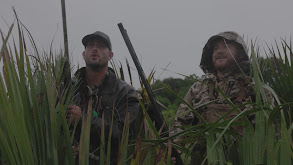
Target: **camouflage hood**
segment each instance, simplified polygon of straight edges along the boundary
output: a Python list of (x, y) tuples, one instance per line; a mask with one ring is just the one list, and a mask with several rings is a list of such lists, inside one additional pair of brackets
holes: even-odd
[[(215, 70), (213, 65), (212, 58), (214, 43), (219, 39), (224, 39), (236, 42), (239, 46), (241, 49), (242, 53), (244, 56), (243, 60), (238, 63), (240, 67), (246, 75), (250, 73), (250, 64), (249, 60), (248, 51), (247, 47), (243, 39), (240, 35), (235, 32), (231, 31), (226, 31), (228, 32), (222, 32), (218, 34), (213, 36), (208, 40), (203, 49), (202, 56), (200, 64), (200, 66), (204, 73), (209, 74), (215, 74)], [(235, 73), (235, 69), (236, 67), (236, 71), (240, 71), (239, 67), (237, 66), (231, 66), (226, 69), (227, 72), (231, 72)]]

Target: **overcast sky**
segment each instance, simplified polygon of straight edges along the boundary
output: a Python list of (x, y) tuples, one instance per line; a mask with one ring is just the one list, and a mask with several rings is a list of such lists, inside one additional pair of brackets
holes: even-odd
[[(203, 73), (199, 67), (201, 57), (202, 49), (208, 38), (220, 32), (230, 30), (235, 31), (244, 36), (249, 40), (257, 38), (260, 45), (265, 45), (265, 41), (272, 45), (275, 39), (288, 38), (292, 35), (293, 23), (293, 0), (247, 0), (243, 1), (229, 0), (213, 0), (205, 1), (185, 0), (181, 1), (177, 0), (149, 0), (145, 1), (131, 0), (116, 1), (110, 0), (66, 0), (66, 6), (70, 59), (73, 66), (84, 65), (81, 55), (84, 49), (82, 45), (81, 40), (84, 36), (97, 30), (102, 31), (109, 35), (111, 39), (115, 60), (120, 61), (126, 72), (125, 57), (131, 62), (131, 66), (135, 68), (130, 55), (119, 30), (117, 24), (122, 22), (132, 42), (146, 75), (148, 75), (153, 67), (156, 71), (155, 78), (163, 79), (169, 77), (181, 77), (176, 72), (187, 75), (193, 74), (202, 75)], [(6, 21), (10, 26), (15, 18), (11, 7), (14, 6), (19, 17), (22, 22), (29, 30), (40, 49), (48, 50), (55, 34), (54, 42), (54, 49), (58, 50), (63, 47), (63, 36), (61, 6), (60, 0), (1, 0), (0, 5), (0, 29), (7, 35), (8, 27), (5, 22)], [(168, 71), (163, 72), (162, 68), (167, 67)], [(136, 75), (135, 70), (133, 70), (133, 75)]]

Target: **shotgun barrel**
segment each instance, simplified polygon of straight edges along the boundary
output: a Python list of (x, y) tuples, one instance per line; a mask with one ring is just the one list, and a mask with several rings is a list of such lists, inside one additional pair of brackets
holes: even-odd
[[(148, 113), (151, 119), (155, 121), (156, 125), (157, 130), (158, 129), (162, 127), (164, 120), (163, 116), (162, 116), (160, 108), (157, 103), (153, 94), (150, 86), (145, 75), (140, 63), (138, 59), (127, 32), (124, 28), (121, 22), (120, 24), (119, 22), (118, 26), (125, 42), (132, 58), (137, 69), (139, 75), (147, 93), (151, 103), (152, 104), (152, 108), (151, 109), (150, 108)], [(183, 162), (180, 156), (180, 155), (175, 148), (172, 148), (172, 157), (175, 157), (176, 159), (176, 165), (183, 165)], [(163, 132), (167, 132), (168, 130), (167, 126), (165, 125), (164, 124), (163, 131)]]

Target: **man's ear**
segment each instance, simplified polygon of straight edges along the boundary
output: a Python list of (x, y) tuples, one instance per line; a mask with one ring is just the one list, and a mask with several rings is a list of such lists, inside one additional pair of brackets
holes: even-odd
[(238, 50), (237, 58), (237, 62), (240, 62), (245, 60), (245, 54), (241, 49), (239, 52)]
[(82, 55), (84, 59), (85, 53), (85, 52), (84, 50), (82, 54)]
[(114, 55), (114, 53), (113, 52), (109, 52), (109, 57), (108, 61), (110, 61)]

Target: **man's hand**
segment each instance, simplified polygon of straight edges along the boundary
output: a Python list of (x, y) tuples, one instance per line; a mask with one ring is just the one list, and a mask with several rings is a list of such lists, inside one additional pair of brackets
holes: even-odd
[(172, 157), (171, 160), (175, 165), (176, 163), (176, 158), (174, 157)]
[(77, 156), (79, 152), (79, 148), (75, 146), (72, 146), (73, 154), (74, 159), (76, 159)]
[(75, 105), (70, 105), (67, 107), (66, 116), (67, 121), (71, 121), (71, 123), (69, 124), (73, 125), (81, 118), (82, 114), (82, 112), (79, 106)]
[[(175, 164), (176, 164), (176, 158), (175, 157), (171, 157), (171, 161)], [(181, 155), (183, 153), (179, 150), (177, 150), (178, 154)]]

